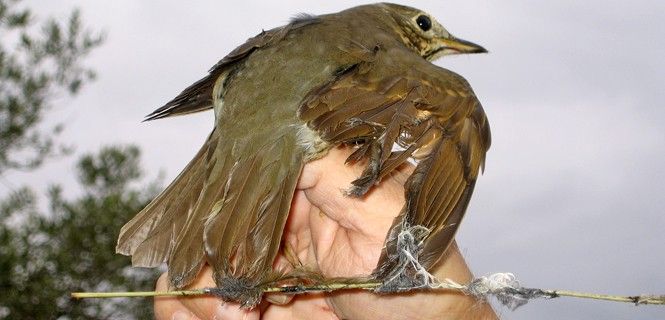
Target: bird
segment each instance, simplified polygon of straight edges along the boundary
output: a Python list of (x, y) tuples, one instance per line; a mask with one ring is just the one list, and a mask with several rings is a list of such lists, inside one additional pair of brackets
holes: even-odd
[[(442, 56), (488, 52), (482, 46), (453, 36), (431, 15), (419, 9), (391, 3), (379, 3), (359, 6), (335, 13), (321, 15), (299, 14), (286, 25), (262, 32), (230, 52), (211, 68), (206, 76), (185, 89), (173, 99), (147, 116), (145, 120), (154, 120), (214, 109), (214, 128), (199, 151), (172, 183), (121, 229), (116, 249), (118, 253), (131, 256), (133, 266), (155, 267), (167, 262), (170, 286), (177, 289), (190, 285), (206, 263), (212, 267), (217, 287), (254, 288), (274, 278), (273, 263), (280, 250), (280, 242), (300, 172), (306, 163), (322, 157), (332, 148), (346, 144), (356, 148), (346, 161), (366, 163), (362, 174), (353, 181), (345, 195), (360, 198), (401, 164), (413, 159), (418, 164), (404, 185), (406, 202), (387, 235), (384, 250), (372, 277), (381, 280), (398, 279), (405, 264), (400, 254), (404, 232), (410, 232), (418, 264), (428, 271), (440, 260), (452, 241), (468, 205), (479, 173), (484, 171), (485, 157), (491, 143), (490, 127), (485, 112), (470, 85), (462, 76), (431, 63)], [(258, 293), (251, 296), (231, 296), (228, 300), (241, 300), (244, 306), (256, 305), (261, 299)]]

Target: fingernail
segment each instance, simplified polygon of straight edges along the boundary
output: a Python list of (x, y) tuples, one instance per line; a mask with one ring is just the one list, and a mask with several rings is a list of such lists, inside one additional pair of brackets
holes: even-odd
[(172, 317), (172, 320), (186, 320), (190, 319), (190, 314), (186, 312), (182, 311), (178, 311), (174, 313)]
[(265, 299), (269, 302), (276, 305), (284, 305), (288, 303), (292, 300), (293, 296), (292, 295), (278, 294), (270, 294), (265, 296)]

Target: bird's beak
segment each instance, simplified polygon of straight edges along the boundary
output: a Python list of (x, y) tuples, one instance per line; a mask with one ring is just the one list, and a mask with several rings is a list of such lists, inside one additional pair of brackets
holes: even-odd
[(488, 51), (480, 45), (462, 39), (456, 38), (452, 35), (447, 38), (438, 38), (438, 41), (444, 50), (450, 50), (460, 54), (483, 53), (487, 53)]
[(479, 45), (462, 39), (456, 38), (451, 35), (446, 36), (448, 37), (441, 37), (435, 38), (438, 48), (429, 54), (426, 58), (431, 61), (445, 55), (461, 54), (484, 53), (488, 52), (486, 49)]

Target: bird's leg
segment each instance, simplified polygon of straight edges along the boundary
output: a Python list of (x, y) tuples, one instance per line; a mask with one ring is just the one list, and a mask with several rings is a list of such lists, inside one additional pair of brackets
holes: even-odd
[(387, 175), (402, 164), (408, 161), (409, 158), (420, 148), (427, 143), (427, 138), (430, 132), (434, 130), (428, 123), (423, 122), (414, 127), (406, 127), (402, 129), (398, 143), (401, 143), (407, 147), (402, 151), (393, 151), (388, 158), (383, 164), (379, 175), (379, 179), (383, 179)]
[(428, 272), (426, 268), (421, 264), (419, 258), (424, 246), (424, 242), (429, 234), (429, 230), (421, 225), (411, 226), (408, 222), (404, 221), (402, 223), (395, 226), (391, 229), (386, 247), (388, 258), (377, 269), (374, 273), (374, 278), (381, 281), (382, 285), (374, 290), (381, 293), (400, 292), (418, 288), (427, 288), (431, 287), (437, 283), (436, 278)]
[[(380, 134), (378, 138), (370, 142), (369, 153), (369, 162), (360, 177), (352, 182), (352, 187), (348, 194), (357, 197), (363, 196), (371, 187), (379, 182), (381, 178), (383, 169), (391, 155), (393, 146), (398, 139), (402, 130), (402, 126), (410, 124), (412, 119), (406, 110), (413, 106), (408, 95), (399, 102), (394, 104), (393, 113), (390, 117), (390, 120), (386, 126), (376, 126), (373, 128), (381, 128)], [(373, 117), (381, 117), (382, 113), (376, 113)], [(372, 120), (371, 116), (368, 121)], [(364, 149), (362, 152), (367, 153)]]
[(367, 140), (361, 142), (357, 141), (349, 144), (354, 145), (358, 148), (350, 155), (347, 159), (346, 158), (345, 164), (354, 164), (367, 157), (371, 144), (366, 142)]
[(359, 178), (352, 182), (352, 186), (348, 193), (348, 195), (355, 197), (360, 197), (367, 193), (367, 192), (374, 184), (378, 182), (379, 174), (381, 167), (382, 148), (380, 144), (374, 141), (369, 143), (369, 163)]
[(352, 118), (348, 120), (348, 125), (351, 127), (363, 125), (367, 126), (371, 128), (371, 133), (361, 139), (354, 139), (352, 142), (358, 143), (360, 141), (364, 141), (355, 152), (350, 155), (346, 160), (346, 164), (355, 163), (369, 156), (369, 163), (359, 178), (353, 181), (351, 189), (347, 193), (349, 196), (358, 197), (362, 196), (373, 186), (377, 179), (380, 168), (381, 149), (379, 144), (377, 144), (377, 136), (386, 130), (383, 124), (362, 119), (356, 118)]
[(371, 130), (364, 135), (355, 137), (344, 142), (343, 144), (352, 146), (358, 148), (345, 160), (345, 164), (353, 164), (358, 162), (367, 157), (370, 149), (372, 145), (372, 141), (376, 139), (379, 134), (384, 130), (384, 126), (381, 124), (356, 118), (348, 119), (348, 127), (367, 126)]
[(217, 287), (208, 289), (208, 293), (218, 297), (226, 302), (238, 302), (244, 308), (252, 308), (260, 302), (263, 295), (263, 290), (257, 283), (249, 279), (242, 277), (237, 278), (233, 277), (227, 277), (220, 279), (216, 279)]

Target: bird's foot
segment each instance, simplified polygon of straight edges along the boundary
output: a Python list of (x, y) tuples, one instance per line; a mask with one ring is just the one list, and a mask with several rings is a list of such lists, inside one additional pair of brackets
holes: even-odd
[(368, 176), (362, 176), (352, 182), (352, 186), (347, 194), (352, 197), (361, 197), (365, 195), (369, 190), (373, 186), (377, 183), (378, 178), (378, 174), (372, 174)]
[(217, 287), (208, 289), (208, 293), (216, 296), (226, 302), (239, 302), (242, 308), (251, 309), (260, 303), (263, 293), (262, 289), (247, 278), (240, 278), (226, 277), (217, 281)]
[(378, 183), (380, 179), (380, 175), (382, 164), (382, 152), (380, 144), (376, 141), (370, 142), (369, 150), (364, 151), (364, 153), (369, 154), (369, 162), (359, 178), (351, 182), (352, 186), (348, 192), (347, 195), (354, 197), (363, 197), (369, 190), (369, 189)]
[(437, 285), (438, 281), (419, 261), (419, 256), (422, 250), (424, 240), (429, 233), (428, 229), (422, 226), (412, 226), (414, 227), (403, 226), (400, 232), (396, 235), (394, 252), (388, 254), (388, 260), (376, 269), (375, 275), (376, 279), (382, 282), (382, 285), (375, 290), (375, 292), (384, 293), (399, 292), (408, 291), (414, 289), (431, 288)]

